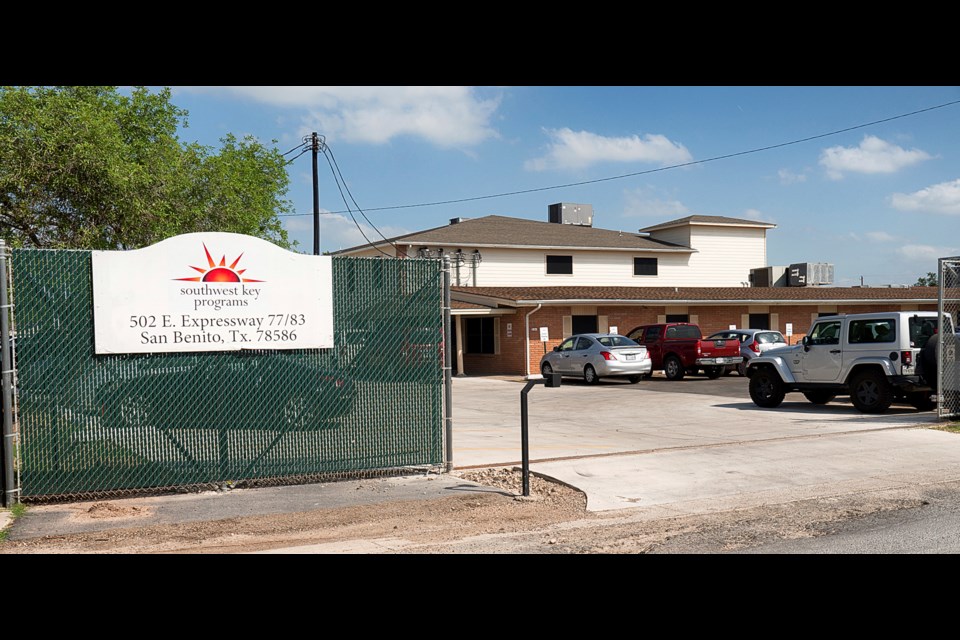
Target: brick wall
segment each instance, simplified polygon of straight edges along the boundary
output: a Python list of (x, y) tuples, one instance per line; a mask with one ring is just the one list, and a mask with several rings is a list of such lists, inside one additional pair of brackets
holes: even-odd
[[(496, 355), (464, 354), (464, 374), (469, 375), (526, 375), (525, 317), (530, 310), (522, 308), (514, 315), (501, 317), (499, 335), (500, 353)], [(539, 327), (547, 327), (550, 339), (546, 344), (547, 352), (560, 344), (563, 338), (563, 317), (573, 314), (570, 306), (543, 307), (530, 316), (530, 374), (538, 374), (540, 359), (544, 352), (544, 344), (540, 340)], [(704, 336), (726, 329), (731, 325), (741, 326), (741, 316), (749, 313), (749, 305), (707, 306), (690, 305), (687, 313), (696, 317)], [(639, 325), (656, 323), (658, 316), (666, 313), (666, 306), (633, 307), (625, 306), (597, 306), (597, 315), (607, 315), (609, 326), (616, 326), (620, 334), (625, 334)], [(791, 344), (797, 344), (810, 328), (812, 315), (816, 315), (820, 309), (817, 304), (793, 304), (789, 305), (769, 305), (769, 314), (778, 314), (777, 329), (786, 336), (786, 323), (793, 323), (793, 335), (788, 339)], [(824, 310), (824, 312), (850, 313), (865, 313), (890, 310), (892, 305), (841, 305)], [(936, 310), (936, 304), (919, 305), (920, 310)], [(508, 336), (508, 323), (513, 325)]]

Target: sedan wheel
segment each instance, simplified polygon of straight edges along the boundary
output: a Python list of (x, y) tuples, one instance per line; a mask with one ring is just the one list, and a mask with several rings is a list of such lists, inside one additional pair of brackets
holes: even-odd
[(541, 374), (545, 377), (550, 376), (553, 372), (552, 367), (549, 362), (544, 362), (541, 366)]
[(586, 383), (591, 385), (599, 383), (599, 377), (596, 372), (592, 365), (586, 365), (584, 369), (584, 379)]

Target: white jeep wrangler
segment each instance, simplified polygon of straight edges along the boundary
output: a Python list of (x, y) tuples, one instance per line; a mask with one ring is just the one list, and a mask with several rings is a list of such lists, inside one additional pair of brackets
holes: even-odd
[(774, 408), (781, 404), (787, 392), (800, 391), (811, 403), (826, 404), (841, 394), (849, 394), (853, 405), (862, 413), (882, 413), (895, 401), (905, 401), (922, 411), (934, 409), (937, 403), (930, 396), (937, 392), (917, 368), (921, 350), (938, 328), (938, 313), (934, 311), (896, 311), (862, 314), (843, 314), (818, 318), (800, 344), (771, 350), (749, 361), (746, 372), (750, 379), (749, 388), (752, 401), (759, 407)]

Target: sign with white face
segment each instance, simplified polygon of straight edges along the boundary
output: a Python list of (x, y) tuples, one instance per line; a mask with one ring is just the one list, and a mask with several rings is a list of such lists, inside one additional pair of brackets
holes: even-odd
[(543, 343), (549, 341), (549, 334), (548, 327), (539, 327), (540, 339)]
[(614, 325), (610, 326), (609, 325), (608, 332), (611, 334), (618, 334), (618, 326)]
[(238, 234), (217, 232), (187, 234), (170, 238), (148, 247), (129, 251), (92, 251), (95, 352), (101, 354), (224, 351), (247, 349), (306, 349), (333, 347), (332, 258), (293, 253), (259, 238)]
[(786, 336), (788, 336), (789, 337), (793, 335), (793, 324), (791, 323), (786, 323), (785, 326)]

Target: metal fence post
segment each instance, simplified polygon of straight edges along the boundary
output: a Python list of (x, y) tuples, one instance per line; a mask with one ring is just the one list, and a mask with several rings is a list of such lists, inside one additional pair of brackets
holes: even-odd
[(13, 366), (10, 342), (9, 319), (11, 305), (9, 301), (7, 282), (7, 248), (4, 241), (0, 238), (0, 372), (2, 372), (2, 414), (3, 418), (2, 433), (0, 440), (0, 448), (2, 455), (3, 489), (3, 505), (8, 508), (14, 504), (17, 492), (14, 476), (14, 447), (12, 387)]
[(445, 456), (445, 470), (449, 473), (453, 468), (452, 417), (452, 375), (451, 356), (452, 346), (451, 323), (451, 265), (449, 256), (444, 256), (442, 261), (443, 279), (443, 347), (444, 421)]

